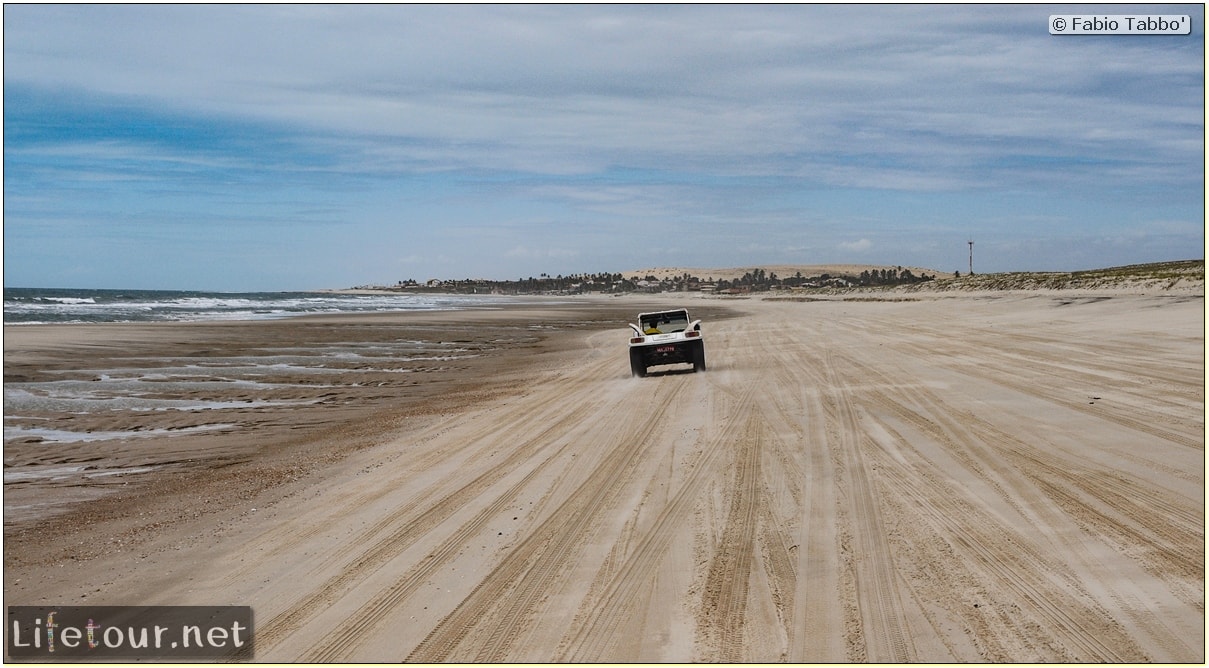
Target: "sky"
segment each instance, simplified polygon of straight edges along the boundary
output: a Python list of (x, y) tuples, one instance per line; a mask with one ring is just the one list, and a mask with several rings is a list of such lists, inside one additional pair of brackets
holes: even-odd
[[(972, 239), (975, 272), (1062, 271), (1205, 257), (1205, 45), (1203, 5), (90, 5), (4, 5), (3, 275), (6, 286), (244, 291), (306, 290), (435, 278), (509, 279), (667, 267), (715, 267), (847, 263), (913, 266), (965, 274)], [(1051, 36), (1049, 15), (1190, 14), (1194, 31), (1188, 36)]]

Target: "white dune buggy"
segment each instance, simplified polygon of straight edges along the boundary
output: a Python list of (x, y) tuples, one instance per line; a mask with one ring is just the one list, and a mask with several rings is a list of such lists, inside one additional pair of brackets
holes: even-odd
[(673, 310), (639, 314), (639, 325), (629, 324), (633, 335), (629, 341), (629, 353), (632, 376), (645, 377), (650, 366), (685, 363), (692, 364), (694, 372), (706, 370), (705, 359), (700, 320), (691, 321), (686, 309)]

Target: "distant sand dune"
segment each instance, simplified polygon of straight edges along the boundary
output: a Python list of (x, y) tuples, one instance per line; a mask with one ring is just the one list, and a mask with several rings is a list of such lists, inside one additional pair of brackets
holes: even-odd
[(640, 269), (621, 272), (626, 278), (640, 279), (652, 276), (659, 280), (681, 276), (686, 273), (701, 279), (734, 280), (757, 268), (762, 269), (769, 274), (773, 273), (782, 278), (794, 276), (798, 271), (804, 276), (816, 276), (826, 273), (836, 275), (858, 275), (864, 270), (901, 269), (908, 269), (914, 274), (943, 276), (944, 272), (933, 269), (888, 265), (834, 264), (812, 265), (778, 265), (760, 264), (742, 267), (720, 268), (702, 268), (668, 267)]

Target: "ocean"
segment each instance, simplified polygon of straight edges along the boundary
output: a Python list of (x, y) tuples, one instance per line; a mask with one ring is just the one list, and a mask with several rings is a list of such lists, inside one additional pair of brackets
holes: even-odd
[(514, 298), (479, 295), (387, 294), (352, 294), (321, 292), (261, 292), (235, 293), (183, 291), (12, 288), (4, 288), (3, 321), (5, 325), (28, 324), (176, 321), (257, 320), (326, 313), (350, 313), (428, 310), (446, 310), (485, 306), (503, 301), (516, 302)]

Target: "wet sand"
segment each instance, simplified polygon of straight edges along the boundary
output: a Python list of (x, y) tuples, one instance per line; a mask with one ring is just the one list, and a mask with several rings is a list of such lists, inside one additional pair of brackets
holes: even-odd
[[(125, 370), (160, 369), (174, 399), (246, 402), (247, 407), (33, 416), (41, 429), (153, 432), (118, 443), (9, 442), (5, 449), (5, 592), (8, 605), (252, 605), (259, 661), (594, 662), (1204, 661), (1204, 295), (1036, 292), (807, 301), (688, 299), (687, 307), (705, 322), (708, 371), (698, 375), (672, 366), (643, 379), (629, 378), (625, 323), (652, 304), (681, 305), (674, 295), (460, 312), (298, 319), (272, 322), (5, 328), (5, 385), (69, 378), (104, 384)], [(266, 382), (265, 367), (293, 365)]]
[(179, 323), (36, 325), (8, 326), (5, 331), (5, 390), (38, 395), (43, 401), (26, 401), (6, 415), (6, 425), (16, 436), (5, 440), (5, 514), (8, 525), (43, 521), (66, 512), (79, 516), (78, 502), (95, 500), (127, 489), (163, 486), (169, 491), (190, 486), (179, 481), (234, 467), (313, 468), (315, 456), (326, 462), (377, 441), (404, 421), (448, 414), (489, 399), (510, 386), (504, 376), (553, 359), (575, 341), (567, 334), (615, 326), (631, 315), (632, 307), (615, 308), (599, 300), (579, 304), (563, 299), (537, 310), (513, 304), (460, 311), (316, 316), (264, 321)]

